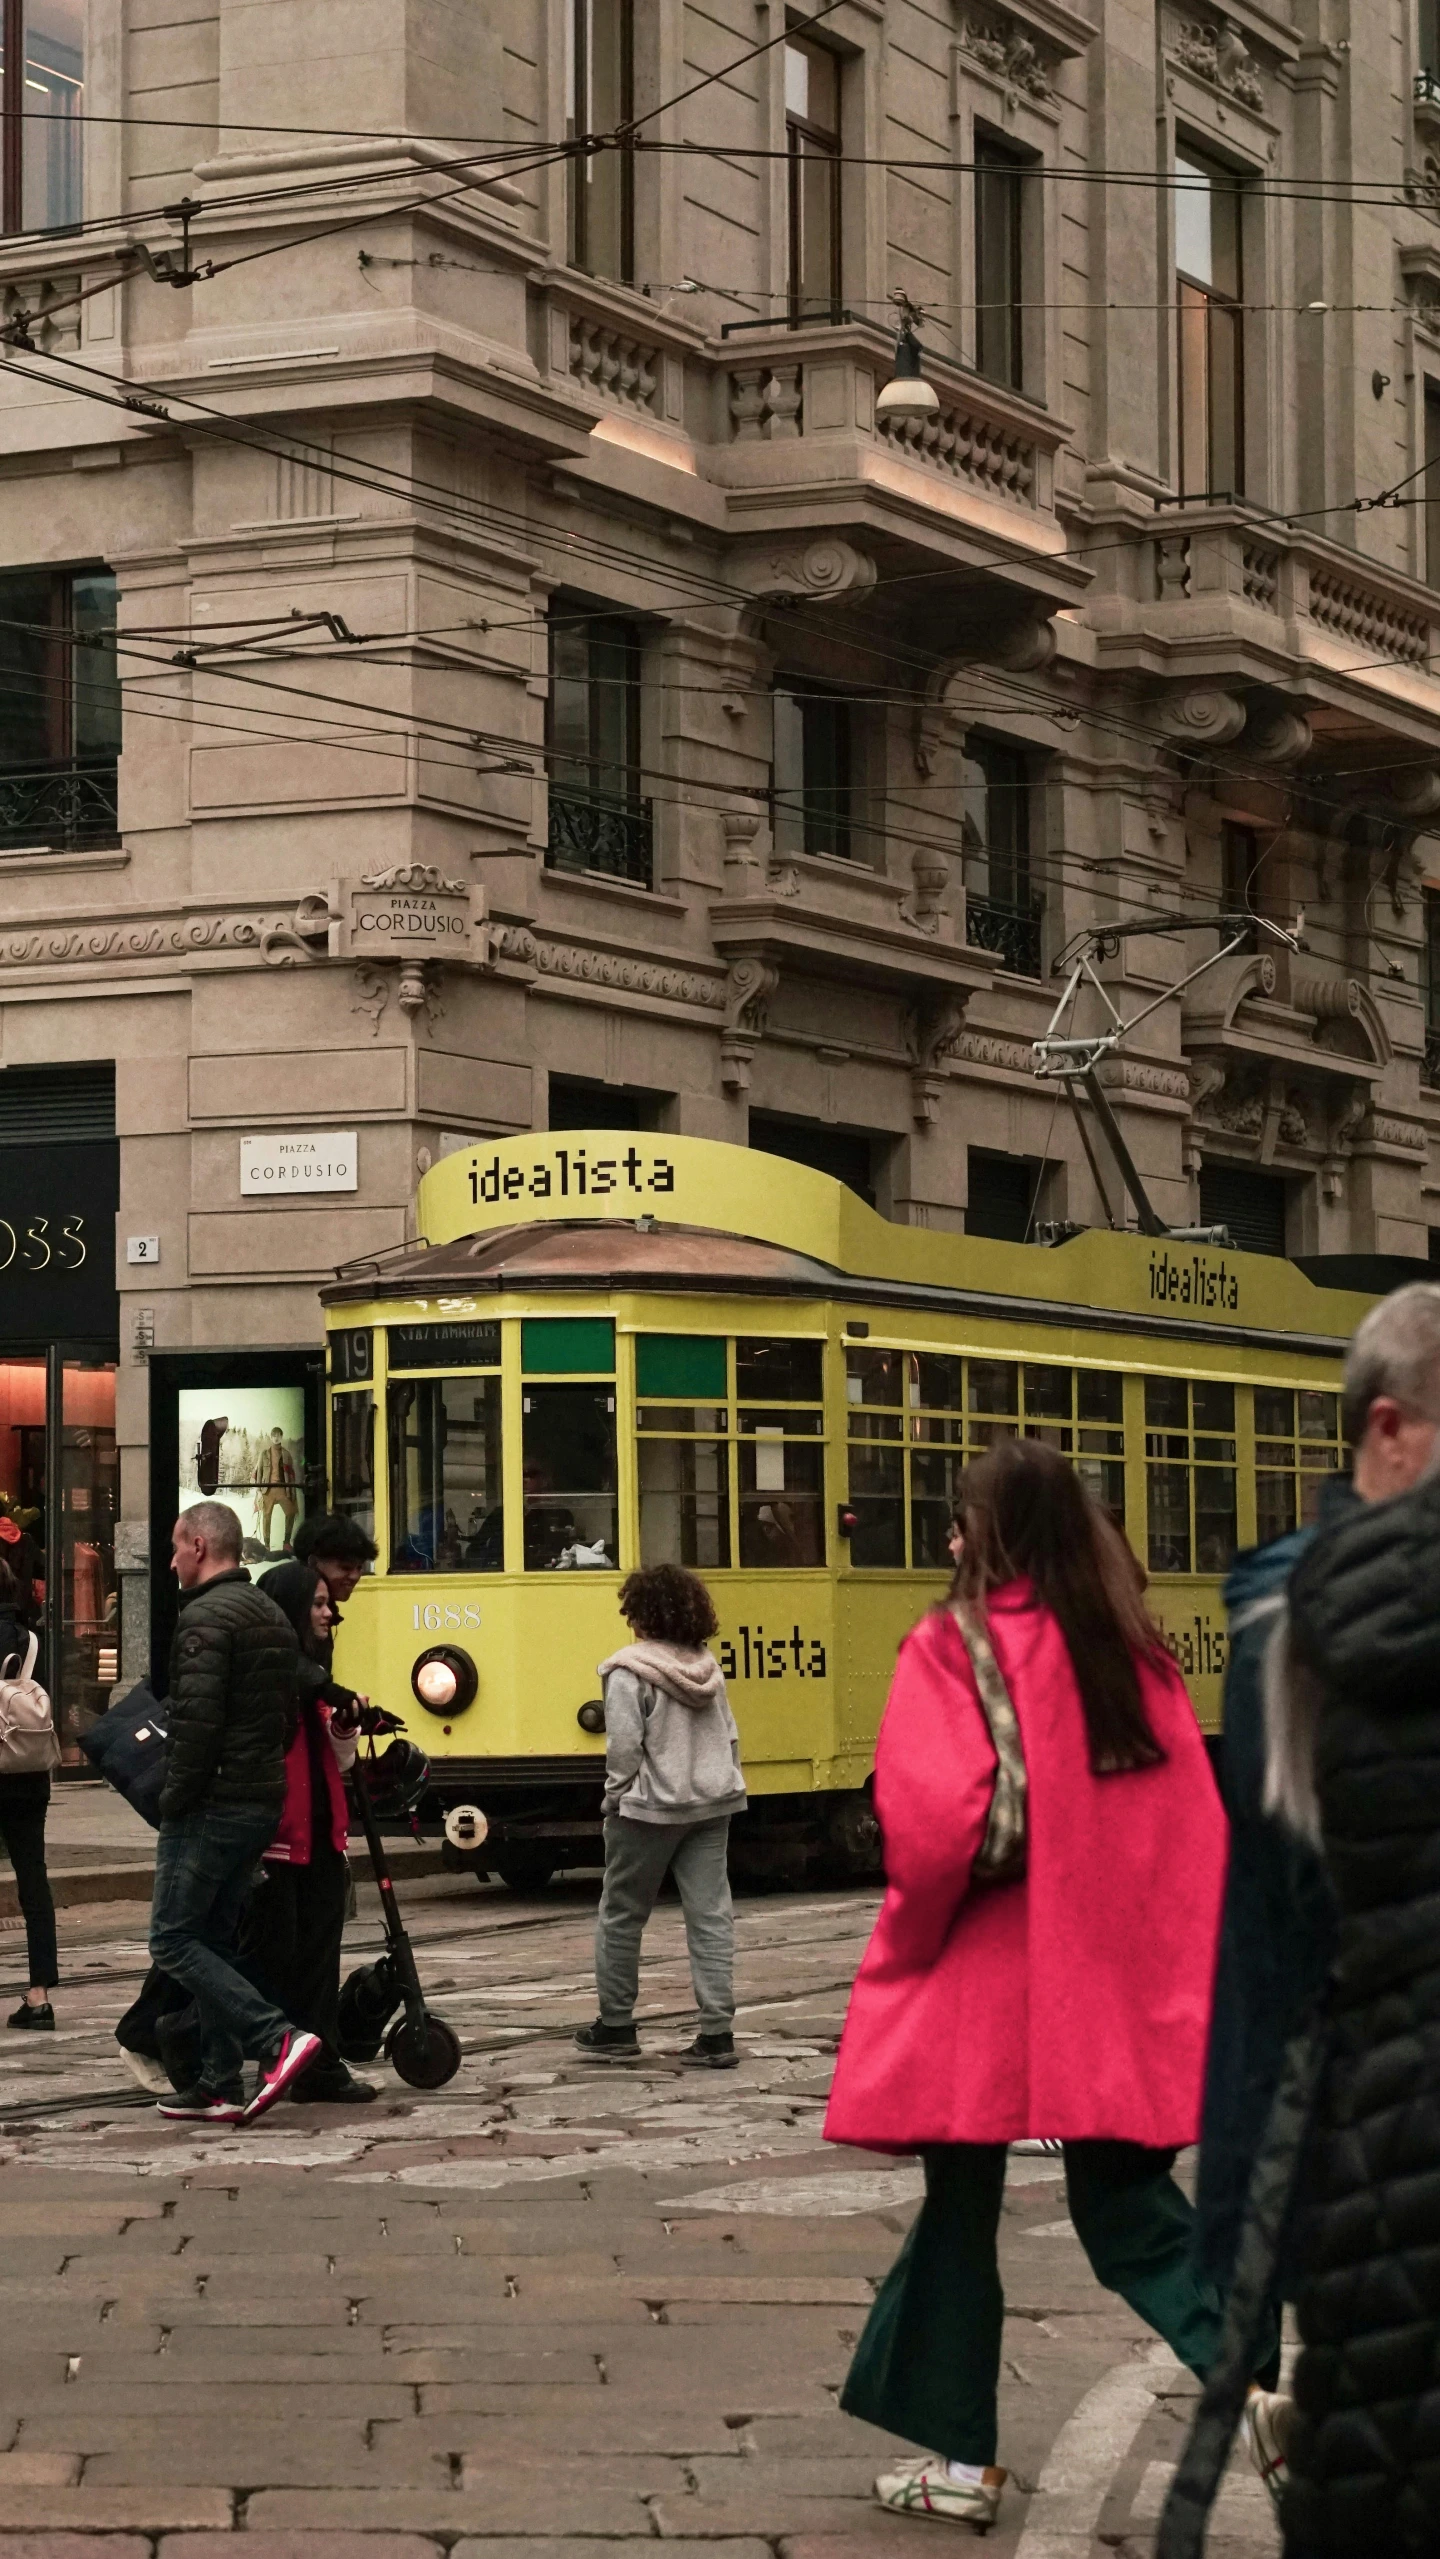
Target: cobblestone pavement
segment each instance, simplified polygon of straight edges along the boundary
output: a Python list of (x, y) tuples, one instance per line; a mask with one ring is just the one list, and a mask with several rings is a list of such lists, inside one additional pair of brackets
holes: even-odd
[[(257, 2559), (283, 2559), (303, 2533), (306, 2559), (478, 2559), (555, 2545), (555, 2559), (615, 2559), (616, 2543), (703, 2539), (724, 2559), (848, 2559), (930, 2545), (935, 2528), (879, 2513), (868, 2493), (886, 2438), (838, 2413), (837, 2394), (855, 2337), (914, 2208), (914, 2165), (823, 2148), (819, 2132), (835, 2039), (875, 1899), (859, 1891), (759, 1897), (739, 1907), (742, 2068), (730, 2075), (682, 2072), (676, 2057), (693, 2026), (678, 1910), (663, 1904), (647, 1939), (641, 2067), (598, 2069), (575, 2056), (569, 2035), (594, 2009), (589, 1967), (594, 1885), (574, 1882), (529, 1901), (460, 1880), (416, 1888), (408, 1902), (429, 1994), (466, 2044), (461, 2076), (433, 2096), (405, 2090), (384, 2068), (380, 2102), (352, 2111), (286, 2104), (251, 2132), (208, 2137), (165, 2125), (124, 2076), (109, 2031), (146, 1962), (134, 1910), (90, 1910), (63, 1921), (63, 1986), (55, 2038), (4, 2037), (0, 2057), (0, 2559), (207, 2559), (199, 2534), (243, 2529)], [(1090, 2559), (1095, 2551), (1146, 2552), (1193, 2388), (1137, 2320), (1094, 2287), (1066, 2218), (1057, 2162), (1013, 2157), (1002, 2240), (1008, 2296), (1000, 2448), (1015, 2481), (988, 2549), (996, 2559)], [(1227, 2483), (1211, 2548), (1219, 2559), (1256, 2559), (1278, 2543), (1259, 2483), (1238, 2466)], [(372, 1896), (350, 1931), (357, 1956), (378, 1943)], [(24, 1946), (13, 1926), (0, 1933), (0, 1961)]]

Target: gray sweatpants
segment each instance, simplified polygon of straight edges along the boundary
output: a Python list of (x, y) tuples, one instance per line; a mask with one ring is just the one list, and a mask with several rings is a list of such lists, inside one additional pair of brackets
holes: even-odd
[(596, 1931), (596, 1972), (600, 2019), (609, 2026), (631, 2022), (638, 1991), (641, 1938), (667, 1872), (673, 1870), (682, 1905), (693, 1984), (703, 2034), (730, 2032), (734, 2014), (733, 1971), (734, 1927), (727, 1868), (729, 1815), (691, 1824), (665, 1825), (608, 1817), (604, 1823), (605, 1873)]

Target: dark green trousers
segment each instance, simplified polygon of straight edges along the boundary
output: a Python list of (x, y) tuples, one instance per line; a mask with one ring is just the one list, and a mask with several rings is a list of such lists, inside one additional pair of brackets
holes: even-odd
[[(840, 2403), (846, 2411), (950, 2460), (991, 2466), (997, 2454), (997, 2391), (1004, 2305), (996, 2255), (1007, 2155), (1005, 2145), (955, 2144), (925, 2151), (925, 2203), (877, 2298), (855, 2353)], [(1218, 2295), (1198, 2279), (1191, 2264), (1192, 2206), (1170, 2174), (1175, 2154), (1114, 2141), (1081, 2141), (1064, 2145), (1065, 2180), (1071, 2219), (1097, 2280), (1120, 2297), (1203, 2379), (1218, 2349), (1223, 2311)]]

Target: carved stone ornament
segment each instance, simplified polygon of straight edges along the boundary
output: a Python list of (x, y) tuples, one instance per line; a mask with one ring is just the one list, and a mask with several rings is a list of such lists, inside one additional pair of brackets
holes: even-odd
[(1025, 95), (1037, 101), (1048, 101), (1052, 93), (1051, 75), (1032, 40), (1007, 16), (988, 12), (968, 16), (960, 42), (963, 48), (985, 70), (1003, 84), (1010, 95)]
[(1246, 725), (1246, 706), (1238, 697), (1212, 686), (1193, 686), (1164, 699), (1157, 707), (1158, 720), (1166, 735), (1182, 745), (1198, 748), (1223, 746), (1234, 742)]
[(963, 1035), (963, 1018), (969, 994), (949, 992), (918, 999), (905, 1013), (903, 1027), (904, 1044), (911, 1064), (912, 1116), (917, 1127), (932, 1126), (937, 1116), (940, 1090), (949, 1061), (957, 1054)]
[(1422, 1124), (1372, 1112), (1365, 1120), (1361, 1133), (1361, 1143), (1400, 1150), (1413, 1155), (1424, 1156), (1428, 1149), (1428, 1134)]
[(1257, 725), (1247, 721), (1244, 740), (1244, 754), (1252, 763), (1272, 769), (1281, 769), (1300, 762), (1310, 751), (1313, 741), (1312, 725), (1303, 714), (1283, 706)]
[(255, 952), (268, 966), (289, 967), (321, 959), (331, 926), (328, 900), (310, 896), (285, 913), (161, 916), (115, 924), (93, 924), (15, 931), (0, 937), (0, 968), (94, 963), (149, 962), (166, 957), (182, 958), (226, 951)]
[(553, 976), (583, 985), (641, 995), (666, 1001), (721, 1010), (726, 1004), (726, 986), (718, 979), (698, 972), (552, 940), (523, 925), (503, 924), (494, 927), (491, 948), (494, 960), (517, 964), (539, 975)]
[(754, 1049), (767, 1032), (769, 1008), (779, 984), (779, 969), (756, 955), (737, 956), (728, 969), (725, 991), (725, 1025), (721, 1045), (721, 1081), (728, 1091), (739, 1092), (748, 1090)]
[(1171, 1101), (1188, 1102), (1191, 1096), (1191, 1076), (1184, 1068), (1166, 1066), (1154, 1061), (1117, 1056), (1103, 1062), (1098, 1070), (1098, 1079), (1102, 1086)]
[(1239, 27), (1227, 17), (1214, 23), (1205, 18), (1173, 17), (1166, 32), (1166, 46), (1173, 59), (1192, 75), (1223, 91), (1254, 112), (1263, 114), (1266, 110), (1266, 96), (1259, 70)]
[(982, 1066), (1032, 1077), (1035, 1069), (1035, 1052), (1029, 1044), (972, 1029), (962, 1029), (949, 1050), (956, 1063)]
[(858, 595), (870, 591), (877, 579), (876, 562), (844, 539), (826, 536), (801, 544), (767, 546), (764, 550), (735, 556), (729, 569), (733, 582), (759, 598), (792, 597), (818, 601), (841, 595)]

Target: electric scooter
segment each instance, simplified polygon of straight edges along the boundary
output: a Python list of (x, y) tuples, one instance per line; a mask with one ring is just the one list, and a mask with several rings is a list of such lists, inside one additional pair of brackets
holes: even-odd
[(375, 1962), (353, 1970), (341, 1987), (339, 2006), (341, 2053), (346, 2062), (371, 2062), (382, 2052), (405, 2085), (428, 2089), (443, 2086), (458, 2073), (462, 2058), (461, 2043), (451, 2027), (427, 2008), (411, 1944), (401, 1918), (376, 1814), (397, 1818), (413, 1811), (429, 1783), (429, 1764), (413, 1743), (392, 1739), (383, 1755), (375, 1752), (375, 1735), (401, 1733), (400, 1720), (379, 1708), (360, 1709), (366, 1746), (353, 1771), (352, 1794), (381, 1901), (386, 1950)]

